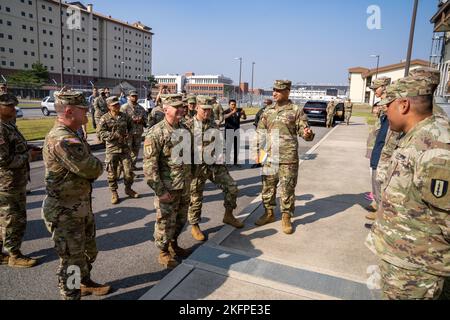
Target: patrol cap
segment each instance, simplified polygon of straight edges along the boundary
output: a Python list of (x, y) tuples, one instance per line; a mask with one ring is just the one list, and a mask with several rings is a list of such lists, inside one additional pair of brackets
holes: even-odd
[(197, 96), (197, 106), (205, 110), (212, 109), (213, 109), (213, 100), (211, 97), (207, 96)]
[(411, 76), (404, 78), (400, 79), (386, 88), (386, 97), (377, 104), (381, 106), (387, 105), (400, 98), (404, 98), (422, 96), (428, 96), (433, 95), (436, 89), (436, 85), (430, 81), (427, 77), (417, 76)]
[(119, 100), (117, 96), (112, 96), (108, 98), (107, 97), (106, 101), (108, 105), (115, 105), (120, 104)]
[(174, 107), (179, 107), (183, 106), (183, 96), (180, 94), (164, 94), (166, 95), (161, 95), (161, 98), (163, 105), (166, 105)]
[(414, 69), (410, 71), (409, 75), (415, 77), (425, 77), (429, 79), (429, 81), (438, 86), (440, 82), (441, 72), (438, 70), (433, 68), (427, 67), (419, 67), (421, 68)]
[(10, 94), (4, 93), (5, 94), (0, 94), (0, 105), (10, 107), (14, 107), (18, 105), (18, 100), (15, 96)]
[(187, 99), (188, 104), (197, 104), (197, 97), (195, 96), (188, 96)]
[(370, 85), (370, 89), (375, 90), (383, 86), (387, 86), (391, 84), (391, 78), (385, 77), (381, 77), (377, 79), (376, 79), (373, 81), (371, 87)]
[(59, 91), (54, 93), (55, 101), (56, 104), (64, 105), (69, 106), (76, 106), (84, 109), (88, 109), (89, 107), (85, 97), (83, 93), (78, 91), (73, 91), (69, 90), (67, 91)]
[(282, 90), (290, 90), (292, 85), (292, 82), (288, 80), (276, 80), (274, 84), (273, 89)]
[(131, 90), (128, 92), (128, 96), (138, 96), (138, 92), (135, 90)]

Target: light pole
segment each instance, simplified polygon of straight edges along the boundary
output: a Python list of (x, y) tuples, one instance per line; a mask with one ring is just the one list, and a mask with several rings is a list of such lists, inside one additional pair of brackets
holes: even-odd
[(72, 66), (72, 88), (74, 88), (74, 75), (76, 67), (74, 66)]
[(64, 86), (64, 57), (63, 38), (63, 31), (62, 14), (63, 16), (62, 7), (62, 0), (60, 0), (59, 3), (59, 15), (60, 35), (60, 52), (61, 58), (60, 56), (61, 68), (60, 78), (61, 84), (61, 88), (65, 87)]
[(239, 80), (238, 87), (238, 96), (238, 106), (240, 109), (241, 103), (241, 86), (242, 70), (242, 64), (243, 58), (241, 57), (237, 58), (235, 58), (235, 60), (239, 60), (240, 62)]
[(251, 107), (253, 107), (253, 103), (254, 87), (254, 67), (256, 63), (254, 62), (252, 62), (252, 76), (251, 91), (252, 91), (251, 94)]
[(418, 4), (418, 0), (414, 0), (414, 5), (411, 26), (408, 49), (406, 62), (405, 69), (405, 77), (409, 76), (409, 72), (411, 61), (412, 52), (414, 39), (415, 28), (417, 13)]
[[(375, 79), (379, 78), (378, 77), (379, 67), (380, 55), (370, 55), (370, 57), (377, 58), (377, 63), (376, 74)], [(372, 105), (374, 105), (375, 101), (375, 92), (373, 95)]]
[(142, 95), (142, 77), (145, 75), (138, 75), (139, 79), (139, 93), (141, 97)]
[(82, 89), (82, 83), (81, 70), (78, 70), (79, 75), (79, 79), (80, 89)]
[(121, 62), (121, 68), (122, 66), (121, 70), (122, 68), (121, 82), (125, 81), (124, 80), (124, 61)]

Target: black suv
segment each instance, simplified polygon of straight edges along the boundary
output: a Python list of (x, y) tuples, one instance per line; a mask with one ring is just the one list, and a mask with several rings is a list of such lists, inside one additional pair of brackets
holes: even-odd
[[(326, 123), (327, 119), (327, 113), (326, 109), (329, 102), (321, 101), (308, 101), (304, 107), (304, 111), (308, 118), (308, 122), (313, 122)], [(334, 125), (336, 121), (344, 121), (345, 117), (344, 104), (339, 102), (336, 106), (336, 110), (334, 119), (333, 124)]]

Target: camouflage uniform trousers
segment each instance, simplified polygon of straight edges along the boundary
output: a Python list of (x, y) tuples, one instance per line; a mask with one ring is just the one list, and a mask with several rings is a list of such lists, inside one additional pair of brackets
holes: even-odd
[(326, 122), (327, 127), (331, 127), (333, 126), (334, 114), (335, 113), (328, 115), (327, 116), (327, 124)]
[(135, 167), (138, 159), (139, 153), (141, 148), (142, 140), (142, 134), (138, 135), (132, 135), (130, 139), (130, 145), (132, 162), (132, 166)]
[(3, 243), (4, 248), (11, 254), (19, 253), (26, 228), (27, 221), (26, 210), (26, 191), (24, 187), (23, 190), (17, 190), (10, 192), (0, 192), (0, 250)]
[(134, 182), (134, 174), (132, 171), (132, 162), (131, 155), (127, 153), (128, 154), (107, 154), (106, 159), (106, 169), (108, 173), (108, 182), (110, 190), (114, 192), (118, 190), (118, 172), (120, 172), (119, 168), (123, 168), (124, 178), (124, 183), (126, 188), (131, 188)]
[(156, 223), (154, 234), (155, 244), (158, 249), (165, 251), (167, 251), (171, 241), (177, 240), (187, 222), (187, 217), (189, 205), (190, 195), (189, 185), (190, 181), (186, 182), (187, 188), (181, 190), (169, 191), (173, 198), (173, 201), (169, 203), (161, 203), (158, 197), (155, 197), (154, 204), (157, 212)]
[(75, 287), (73, 279), (74, 271), (68, 268), (76, 265), (80, 270), (80, 277), (79, 281), (90, 280), (90, 272), (92, 269), (92, 265), (95, 261), (98, 253), (95, 240), (96, 234), (96, 229), (94, 216), (91, 211), (86, 217), (78, 217), (70, 212), (65, 212), (58, 217), (56, 224), (46, 223), (48, 229), (52, 234), (52, 238), (55, 244), (55, 248), (60, 259), (60, 263), (57, 273), (60, 292), (63, 298), (70, 300), (79, 300), (81, 295), (80, 289)]
[(298, 178), (299, 164), (281, 164), (278, 171), (275, 175), (267, 176), (263, 176), (262, 198), (265, 209), (274, 209), (276, 206), (276, 194), (278, 185), (280, 182), (281, 191), (280, 195), (281, 201), (281, 212), (286, 213), (293, 217), (295, 210), (295, 189), (297, 185)]
[(349, 125), (351, 117), (352, 117), (352, 112), (345, 112), (345, 122), (348, 126)]
[(390, 300), (435, 300), (439, 299), (446, 300), (450, 299), (450, 278), (430, 274), (422, 270), (408, 270), (400, 268), (385, 261), (381, 261), (380, 265), (382, 290), (383, 294), (383, 299)]
[(221, 165), (210, 165), (212, 166), (202, 165), (197, 168), (195, 176), (191, 184), (191, 194), (189, 210), (189, 224), (194, 225), (199, 224), (201, 220), (201, 216), (203, 200), (203, 194), (206, 181), (209, 180), (224, 192), (224, 208), (233, 210), (237, 208), (237, 204), (236, 201), (238, 193), (238, 189), (237, 184), (231, 176), (225, 166)]

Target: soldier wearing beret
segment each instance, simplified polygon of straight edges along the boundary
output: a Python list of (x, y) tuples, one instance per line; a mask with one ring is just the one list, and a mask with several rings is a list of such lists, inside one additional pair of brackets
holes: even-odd
[(410, 76), (399, 80), (387, 88), (386, 97), (378, 104), (386, 107), (391, 130), (404, 135), (393, 153), (388, 170), (381, 204), (376, 221), (367, 240), (368, 247), (380, 257), (381, 282), (384, 298), (400, 300), (407, 299), (438, 299), (444, 291), (443, 298), (448, 298), (450, 270), (450, 196), (449, 188), (450, 178), (450, 125), (437, 119), (433, 114), (433, 95), (437, 85), (429, 77), (417, 76)]
[[(26, 187), (30, 171), (29, 162), (38, 156), (39, 152), (35, 150), (29, 151), (29, 147), (26, 140), (16, 126), (16, 114), (15, 107), (18, 103), (17, 97), (4, 93), (0, 93), (0, 250), (1, 258), (0, 263), (3, 265), (7, 264), (12, 267), (27, 268), (35, 266), (37, 261), (23, 255), (20, 250), (26, 228), (27, 219), (26, 214)], [(3, 254), (2, 250), (3, 248), (7, 251), (9, 255)]]
[[(273, 92), (273, 97), (276, 104), (267, 107), (260, 120), (258, 126), (259, 145), (261, 149), (267, 151), (267, 161), (264, 161), (262, 198), (265, 209), (265, 213), (255, 224), (261, 226), (275, 222), (274, 210), (276, 206), (276, 192), (279, 182), (281, 189), (281, 198), (282, 228), (284, 233), (291, 234), (294, 232), (291, 221), (295, 210), (295, 189), (297, 184), (299, 164), (298, 147), (298, 136), (302, 137), (305, 141), (312, 141), (315, 136), (309, 126), (307, 117), (301, 107), (292, 103), (289, 99), (291, 85), (291, 81), (281, 80), (277, 80), (274, 85)], [(280, 140), (275, 142), (279, 147), (279, 151), (276, 155), (270, 141), (270, 136), (278, 134)], [(278, 166), (278, 170), (272, 170), (270, 169)], [(264, 139), (265, 134), (269, 139)]]
[(236, 201), (238, 192), (238, 188), (236, 183), (229, 173), (227, 167), (222, 164), (210, 164), (205, 162), (203, 158), (205, 150), (214, 140), (205, 141), (204, 134), (211, 129), (220, 130), (215, 121), (211, 119), (211, 114), (213, 110), (213, 100), (205, 96), (197, 96), (197, 111), (195, 116), (185, 123), (194, 136), (194, 149), (201, 162), (200, 164), (195, 163), (193, 171), (193, 179), (191, 185), (191, 198), (188, 217), (190, 225), (192, 226), (191, 233), (194, 239), (198, 241), (204, 241), (206, 239), (199, 226), (201, 219), (201, 215), (204, 189), (206, 181), (209, 180), (222, 190), (224, 194), (224, 202), (225, 212), (223, 222), (237, 228), (243, 228), (244, 224), (234, 217), (233, 212), (237, 207)]
[[(110, 290), (110, 286), (98, 284), (92, 281), (90, 274), (98, 253), (95, 240), (96, 230), (95, 221), (92, 209), (92, 183), (100, 177), (103, 171), (102, 162), (90, 153), (90, 148), (86, 141), (79, 137), (76, 132), (82, 125), (88, 123), (87, 112), (89, 107), (82, 93), (71, 91), (63, 91), (55, 93), (55, 109), (57, 113), (57, 119), (53, 128), (46, 137), (43, 150), (44, 160), (46, 171), (45, 177), (47, 196), (44, 201), (42, 211), (44, 220), (55, 244), (55, 248), (60, 260), (59, 268), (57, 273), (60, 292), (64, 300), (78, 300), (83, 296), (92, 294), (101, 296), (107, 294)], [(75, 281), (71, 280), (72, 276), (79, 277)]]
[(109, 112), (101, 117), (97, 129), (97, 133), (102, 141), (106, 144), (106, 166), (108, 173), (108, 183), (112, 194), (111, 203), (115, 205), (119, 203), (119, 197), (117, 192), (118, 188), (118, 169), (120, 165), (123, 169), (124, 175), (125, 193), (131, 198), (139, 198), (139, 194), (132, 190), (132, 186), (134, 182), (134, 174), (132, 170), (132, 161), (130, 151), (129, 139), (133, 131), (133, 120), (125, 113), (120, 112), (120, 103), (118, 97), (112, 96), (106, 100), (108, 106)]
[(147, 184), (155, 191), (155, 206), (157, 213), (154, 237), (156, 246), (160, 251), (158, 262), (166, 268), (175, 268), (178, 264), (176, 257), (186, 258), (191, 252), (178, 246), (178, 238), (186, 224), (190, 198), (191, 164), (184, 163), (173, 157), (172, 151), (181, 142), (172, 135), (178, 130), (182, 130), (184, 134), (190, 135), (188, 130), (181, 121), (184, 115), (182, 96), (175, 94), (160, 95), (166, 116), (163, 120), (148, 131), (144, 144), (144, 172)]
[(142, 137), (144, 130), (147, 126), (147, 114), (144, 108), (138, 104), (138, 94), (136, 90), (131, 90), (128, 94), (128, 103), (124, 104), (121, 108), (121, 112), (125, 113), (129, 115), (133, 121), (133, 127), (132, 131), (130, 135), (130, 144), (133, 170), (137, 170), (136, 165), (142, 141)]

